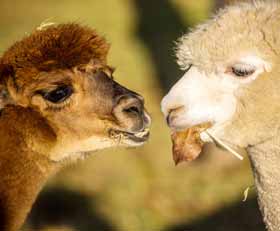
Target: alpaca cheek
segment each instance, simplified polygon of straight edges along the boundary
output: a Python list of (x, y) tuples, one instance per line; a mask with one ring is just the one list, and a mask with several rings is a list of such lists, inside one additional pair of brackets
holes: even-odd
[[(236, 105), (236, 99), (234, 95), (230, 93), (225, 93), (220, 90), (218, 86), (215, 88), (205, 88), (201, 87), (196, 89), (197, 91), (194, 90), (195, 94), (189, 94), (188, 101), (185, 105), (185, 109), (186, 107), (185, 113), (181, 116), (181, 120), (189, 126), (193, 126), (199, 124), (207, 122), (211, 122), (217, 124), (222, 123), (231, 119), (235, 113)], [(202, 92), (198, 96), (197, 92)]]
[(192, 67), (172, 88), (168, 94), (164, 98), (162, 102), (162, 110), (166, 117), (173, 108), (183, 106), (184, 108), (174, 121), (174, 125), (179, 128), (184, 128), (189, 127), (206, 122), (222, 123), (230, 119), (234, 114), (236, 106), (236, 100), (233, 89), (226, 82), (221, 80), (218, 76), (213, 75), (207, 75), (203, 72), (200, 72), (196, 67)]

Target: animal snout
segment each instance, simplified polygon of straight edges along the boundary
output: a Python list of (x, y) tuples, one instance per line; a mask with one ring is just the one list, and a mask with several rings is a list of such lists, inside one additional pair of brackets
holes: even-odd
[(137, 94), (131, 93), (130, 94), (126, 94), (121, 96), (117, 99), (117, 102), (113, 110), (113, 113), (117, 120), (120, 126), (129, 132), (137, 132), (141, 131), (150, 125), (150, 118), (145, 111), (144, 106), (144, 101), (143, 97)]
[(173, 127), (176, 123), (176, 121), (180, 115), (184, 112), (185, 112), (185, 106), (179, 106), (168, 110), (168, 113), (166, 117), (166, 120), (169, 127)]

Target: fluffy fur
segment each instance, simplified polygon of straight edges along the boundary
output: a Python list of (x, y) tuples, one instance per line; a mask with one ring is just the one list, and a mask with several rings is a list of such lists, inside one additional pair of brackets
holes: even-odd
[[(179, 40), (177, 48), (178, 63), (182, 69), (187, 70), (185, 75), (171, 90), (162, 102), (162, 108), (165, 115), (174, 118), (171, 124), (175, 128), (185, 128), (201, 122), (213, 122), (214, 124), (210, 131), (222, 140), (232, 145), (244, 148), (248, 151), (252, 164), (258, 193), (259, 203), (265, 222), (269, 231), (280, 231), (280, 187), (279, 183), (280, 175), (280, 155), (279, 151), (280, 145), (280, 103), (280, 82), (279, 78), (280, 70), (280, 32), (279, 28), (280, 20), (280, 5), (278, 1), (251, 1), (233, 5), (225, 8), (205, 24), (199, 26)], [(234, 66), (252, 66), (255, 72), (245, 77), (236, 76), (232, 71)], [(222, 120), (218, 115), (226, 115)], [(190, 75), (195, 71), (196, 75)]]
[(211, 72), (215, 70), (218, 66), (239, 56), (245, 51), (249, 50), (264, 59), (271, 60), (271, 57), (280, 53), (280, 42), (279, 40), (280, 32), (278, 28), (278, 23), (280, 19), (280, 9), (278, 1), (252, 1), (252, 3), (245, 2), (240, 4), (229, 6), (221, 10), (210, 20), (203, 24), (199, 25), (189, 33), (179, 39), (177, 43), (176, 54), (180, 66), (184, 71), (191, 64), (200, 68), (203, 70)]
[[(113, 70), (107, 65), (106, 60), (109, 44), (92, 29), (75, 24), (62, 24), (34, 32), (8, 49), (0, 60), (0, 103), (2, 108), (0, 118), (0, 175), (1, 179), (0, 190), (0, 231), (17, 231), (24, 221), (37, 195), (47, 179), (67, 162), (82, 158), (90, 152), (113, 146), (138, 146), (144, 143), (148, 137), (147, 128), (150, 122), (149, 118), (144, 110), (143, 99), (140, 95), (123, 87), (112, 79)], [(65, 94), (66, 98), (54, 102), (45, 96), (50, 94), (54, 97)]]
[(64, 70), (73, 68), (80, 65), (87, 64), (92, 60), (105, 64), (109, 48), (109, 45), (104, 38), (98, 35), (93, 29), (75, 24), (59, 24), (61, 25), (51, 26), (41, 30), (36, 30), (29, 36), (16, 43), (7, 50), (3, 55), (1, 60), (2, 68), (2, 77), (9, 75), (13, 75), (19, 88), (24, 84), (27, 84), (37, 77), (40, 72), (50, 72), (56, 70)]

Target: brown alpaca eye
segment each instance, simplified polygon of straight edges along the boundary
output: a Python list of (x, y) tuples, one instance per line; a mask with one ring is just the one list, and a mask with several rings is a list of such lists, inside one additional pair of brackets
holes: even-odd
[(60, 103), (67, 99), (73, 92), (73, 91), (72, 87), (68, 86), (61, 86), (56, 89), (50, 92), (44, 93), (43, 96), (45, 99), (53, 103)]

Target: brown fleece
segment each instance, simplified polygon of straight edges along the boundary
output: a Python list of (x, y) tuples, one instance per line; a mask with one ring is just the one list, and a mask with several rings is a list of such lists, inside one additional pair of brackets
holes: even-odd
[(36, 151), (28, 149), (26, 142), (34, 141), (39, 142), (43, 145), (51, 147), (55, 140), (55, 135), (51, 129), (39, 114), (29, 109), (25, 109), (21, 107), (13, 106), (7, 106), (2, 112), (0, 122), (0, 174), (1, 178), (0, 189), (0, 231), (15, 231), (19, 229), (26, 217), (38, 193), (50, 174), (54, 172), (58, 165), (48, 160), (47, 157)]
[[(37, 195), (50, 175), (67, 162), (83, 158), (85, 153), (116, 146), (130, 146), (139, 145), (139, 141), (133, 141), (129, 135), (120, 136), (120, 132), (113, 133), (112, 131), (137, 131), (149, 125), (149, 119), (146, 114), (141, 96), (120, 85), (112, 79), (112, 69), (107, 66), (106, 59), (109, 47), (105, 39), (97, 35), (95, 31), (89, 28), (75, 24), (63, 24), (55, 26), (51, 26), (43, 30), (37, 30), (8, 49), (0, 60), (0, 231), (17, 231), (23, 223)], [(134, 108), (131, 106), (136, 106), (139, 113), (135, 113), (125, 109)], [(65, 97), (55, 102), (56, 96), (65, 95)]]
[(11, 46), (3, 55), (0, 68), (0, 74), (2, 71), (2, 78), (8, 76), (14, 76), (16, 86), (19, 88), (25, 84), (27, 84), (35, 79), (40, 72), (48, 72), (56, 70), (61, 70), (70, 69), (76, 66), (89, 63), (92, 60), (97, 60), (102, 63), (106, 63), (106, 59), (109, 49), (109, 44), (92, 29), (76, 24), (61, 24), (56, 26), (52, 26), (42, 30), (36, 30), (28, 36)]
[[(56, 140), (56, 134), (41, 115), (29, 107), (25, 108), (17, 106), (17, 99), (13, 99), (15, 105), (7, 106), (1, 111), (0, 122), (0, 174), (1, 178), (0, 183), (0, 231), (17, 231), (23, 223), (38, 193), (50, 175), (54, 173), (60, 164), (55, 163), (48, 158), (48, 153), (55, 144)], [(40, 73), (61, 70), (70, 70), (77, 66), (87, 64), (92, 60), (101, 63), (105, 64), (109, 47), (108, 43), (93, 30), (87, 27), (76, 24), (60, 24), (62, 25), (52, 26), (40, 31), (36, 30), (28, 36), (11, 46), (3, 55), (0, 62), (0, 78), (1, 88), (7, 88), (9, 90), (21, 91), (35, 81)], [(4, 96), (0, 99), (5, 101), (3, 105), (11, 103)], [(13, 86), (8, 87), (7, 84), (12, 79)]]

